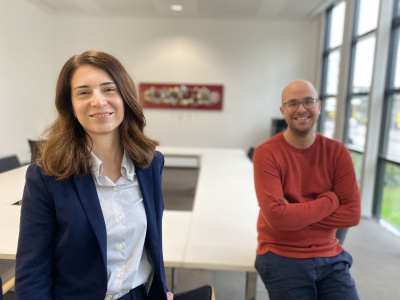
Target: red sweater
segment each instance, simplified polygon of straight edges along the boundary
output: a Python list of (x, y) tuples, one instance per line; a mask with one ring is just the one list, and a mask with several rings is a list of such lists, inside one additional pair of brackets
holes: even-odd
[[(351, 157), (348, 150), (343, 144), (325, 137), (317, 133), (316, 139), (312, 146), (306, 149), (297, 149), (287, 143), (282, 132), (256, 148), (253, 159), (255, 187), (260, 209), (257, 226), (258, 234), (258, 241), (257, 254), (262, 255), (269, 251), (279, 255), (294, 258), (327, 257), (337, 256), (343, 249), (335, 237), (336, 229), (358, 225), (360, 218), (360, 195)], [(285, 197), (290, 204), (284, 203)]]

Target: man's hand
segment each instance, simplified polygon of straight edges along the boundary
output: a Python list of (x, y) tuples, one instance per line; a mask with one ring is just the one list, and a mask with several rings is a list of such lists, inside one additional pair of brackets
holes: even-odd
[(167, 300), (173, 300), (173, 294), (171, 292), (167, 292)]

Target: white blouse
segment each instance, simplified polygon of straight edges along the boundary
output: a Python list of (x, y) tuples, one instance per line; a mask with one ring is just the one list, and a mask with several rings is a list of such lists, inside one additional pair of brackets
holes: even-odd
[(108, 285), (107, 289), (106, 300), (117, 299), (128, 293), (132, 289), (142, 284), (146, 283), (152, 270), (144, 245), (146, 234), (147, 222), (143, 199), (135, 172), (135, 168), (132, 161), (124, 154), (121, 167), (121, 172), (122, 176), (114, 183), (106, 176), (101, 175), (103, 169), (101, 160), (91, 151), (92, 172), (105, 222), (107, 235), (107, 267)]

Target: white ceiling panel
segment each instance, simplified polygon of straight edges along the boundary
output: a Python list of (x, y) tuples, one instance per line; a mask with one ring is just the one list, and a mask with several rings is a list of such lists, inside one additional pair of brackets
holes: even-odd
[[(275, 19), (279, 18), (288, 19), (300, 19), (309, 18), (321, 11), (334, 2), (334, 0), (25, 0), (54, 15), (74, 15), (125, 16), (148, 17), (160, 17), (223, 18), (266, 19)], [(184, 6), (182, 12), (173, 12), (170, 8), (172, 4), (180, 4)]]

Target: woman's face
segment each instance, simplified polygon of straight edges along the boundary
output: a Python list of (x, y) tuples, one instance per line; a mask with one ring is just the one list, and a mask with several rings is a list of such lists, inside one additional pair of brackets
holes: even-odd
[(91, 65), (82, 65), (76, 69), (71, 79), (71, 98), (73, 110), (75, 116), (86, 132), (92, 139), (101, 136), (118, 134), (118, 128), (124, 117), (124, 103), (116, 84), (110, 75), (104, 70)]

